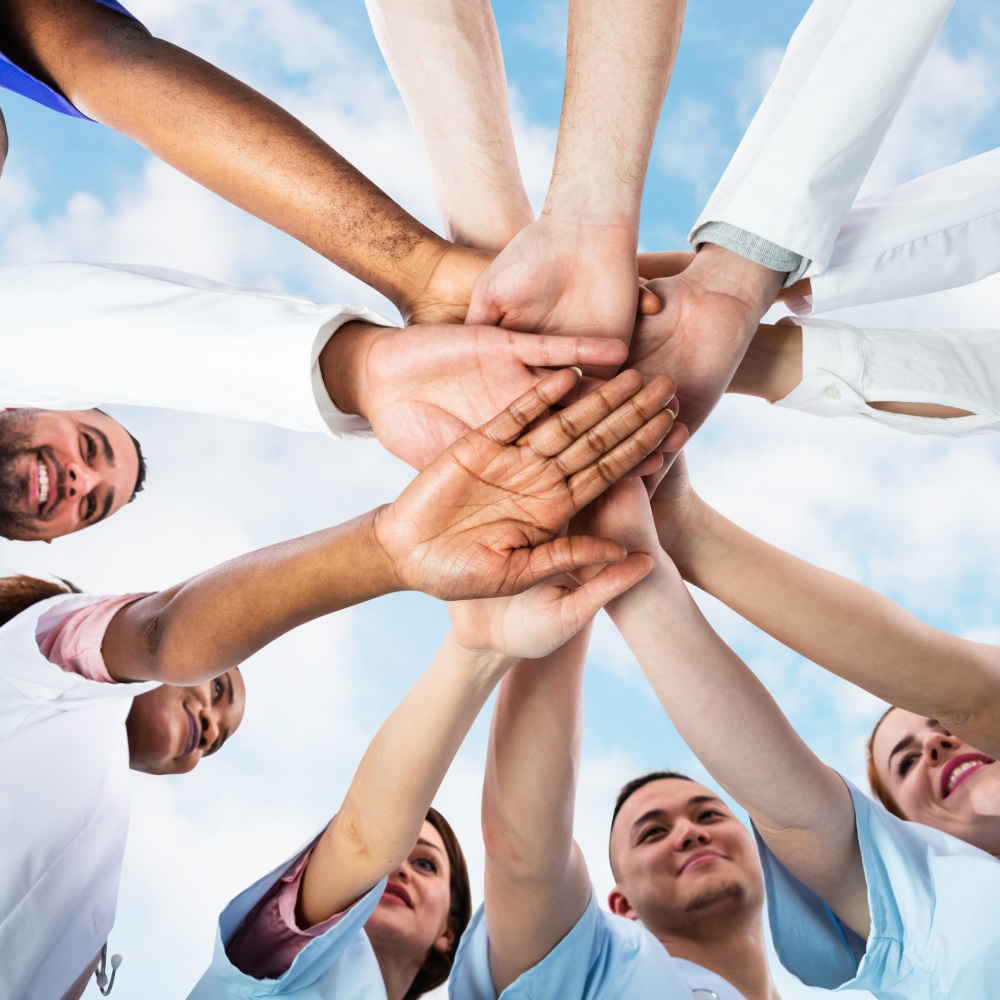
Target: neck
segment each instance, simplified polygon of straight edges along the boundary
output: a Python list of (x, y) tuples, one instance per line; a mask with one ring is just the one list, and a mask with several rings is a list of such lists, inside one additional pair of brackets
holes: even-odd
[(736, 919), (703, 927), (693, 926), (695, 934), (683, 936), (668, 932), (662, 933), (652, 931), (672, 956), (693, 962), (723, 977), (748, 1000), (782, 1000), (769, 972), (762, 915), (758, 909), (751, 920)]
[(402, 1000), (415, 978), (422, 964), (424, 956), (417, 957), (403, 953), (397, 948), (392, 948), (381, 942), (371, 941), (386, 989), (387, 1000)]

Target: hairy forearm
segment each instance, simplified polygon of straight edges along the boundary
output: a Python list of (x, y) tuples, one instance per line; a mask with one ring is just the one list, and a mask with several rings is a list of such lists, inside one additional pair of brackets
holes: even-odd
[(520, 175), (510, 120), (508, 93), (499, 36), (489, 0), (437, 0), (433, 3), (415, 3), (410, 0), (366, 0), (379, 45), (408, 110), (429, 169), (436, 201), (449, 238), (465, 246), (497, 251), (534, 218)]
[(566, 211), (600, 222), (615, 223), (626, 220), (638, 225), (639, 208), (654, 134), (679, 43), (686, 3), (682, 0), (647, 3), (637, 0), (570, 0), (566, 84), (554, 170), (545, 211)]
[(425, 815), (457, 751), (496, 684), (513, 662), (491, 651), (474, 653), (461, 649), (449, 634), (432, 663), (381, 728), (365, 753), (341, 807), (313, 852), (305, 873), (300, 898), (301, 912), (310, 926), (344, 909), (405, 860), (417, 841)]
[(401, 588), (386, 557), (374, 536), (373, 527), (377, 512), (371, 512), (342, 525), (256, 551), (227, 562), (174, 587), (129, 604), (115, 615), (105, 635), (102, 651), (109, 673), (118, 680), (157, 680), (176, 685), (193, 685), (215, 677), (241, 662), (284, 633), (308, 621)]
[(380, 291), (404, 310), (422, 288), (449, 245), (409, 215), (308, 128), (261, 94), (196, 56), (165, 41), (153, 38), (137, 24), (101, 5), (49, 0), (40, 5), (15, 0), (8, 15), (12, 32), (38, 72), (51, 81), (84, 113), (134, 139), (166, 162), (239, 207), (286, 232)]
[(687, 580), (716, 597), (750, 622), (815, 663), (899, 707), (941, 720), (974, 746), (991, 754), (1000, 749), (1000, 649), (961, 639), (927, 625), (889, 599), (860, 584), (814, 566), (761, 541), (703, 505), (698, 540), (682, 570)]

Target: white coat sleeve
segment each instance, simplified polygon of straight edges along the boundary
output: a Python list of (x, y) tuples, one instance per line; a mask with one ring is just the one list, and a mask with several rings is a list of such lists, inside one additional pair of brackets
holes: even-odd
[(785, 303), (795, 312), (804, 315), (919, 295), (972, 283), (1000, 271), (1000, 148), (916, 178), (898, 188), (856, 200), (838, 235), (828, 268), (811, 278), (812, 295)]
[(67, 262), (0, 266), (0, 406), (74, 410), (109, 404), (152, 406), (262, 422), (297, 430), (322, 432), (334, 437), (370, 437), (372, 429), (365, 418), (339, 411), (329, 396), (319, 370), (319, 353), (343, 323), (355, 320), (386, 326), (395, 325), (366, 306), (322, 304), (280, 293), (223, 284), (188, 274), (159, 268)]
[(785, 259), (776, 269), (790, 270), (788, 282), (818, 273), (828, 266), (837, 236), (867, 172), (906, 93), (955, 0), (814, 0), (790, 41), (775, 80), (688, 239), (694, 247), (709, 240), (740, 252), (739, 241), (752, 247), (745, 255), (753, 259), (753, 243), (773, 255), (778, 251), (796, 258), (795, 268)]

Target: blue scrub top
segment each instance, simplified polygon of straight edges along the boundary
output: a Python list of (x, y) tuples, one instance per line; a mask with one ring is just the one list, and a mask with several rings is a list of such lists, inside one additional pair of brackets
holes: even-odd
[(881, 1000), (927, 1000), (931, 998), (994, 1000), (1000, 995), (1000, 861), (980, 849), (925, 825), (899, 820), (844, 779), (852, 795), (868, 891), (872, 927), (867, 941), (841, 923), (815, 894), (792, 875), (757, 836), (766, 885), (769, 917), (775, 949), (783, 965), (807, 985), (832, 990), (868, 990)]
[(225, 947), (246, 916), (270, 888), (301, 859), (302, 850), (259, 880), (230, 902), (219, 917), (212, 964), (189, 994), (188, 1000), (262, 1000), (274, 997), (291, 997), (297, 1000), (386, 1000), (386, 991), (375, 953), (363, 928), (382, 896), (387, 880), (383, 879), (348, 910), (340, 920), (323, 934), (310, 940), (298, 954), (286, 972), (276, 979), (256, 979), (238, 970), (226, 956)]
[[(10, 90), (46, 107), (70, 116), (90, 121), (90, 119), (79, 111), (60, 94), (38, 79), (12, 62), (4, 53), (0, 52), (0, 87)], [(94, 0), (100, 3), (138, 22), (139, 21), (116, 0)]]
[[(502, 992), (500, 1000), (690, 1000), (693, 989), (711, 989), (722, 1000), (743, 1000), (742, 995), (721, 978), (691, 963), (684, 963), (691, 978), (687, 983), (664, 946), (640, 924), (600, 909), (593, 887), (589, 904), (579, 921), (543, 960), (523, 974)], [(463, 935), (449, 981), (450, 1000), (498, 1000), (489, 967), (488, 938), (484, 910), (481, 906)]]

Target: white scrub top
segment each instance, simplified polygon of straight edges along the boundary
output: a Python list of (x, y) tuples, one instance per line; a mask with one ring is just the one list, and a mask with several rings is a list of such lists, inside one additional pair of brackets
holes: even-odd
[[(522, 974), (500, 994), (500, 1000), (673, 1000), (691, 1000), (692, 991), (699, 989), (716, 993), (720, 1000), (745, 1000), (741, 994), (720, 977), (690, 962), (675, 962), (663, 945), (640, 924), (600, 909), (592, 887), (590, 903), (578, 922), (542, 961)], [(489, 965), (488, 940), (484, 908), (480, 906), (460, 942), (449, 983), (449, 997), (453, 1000), (498, 1000)]]
[(769, 917), (775, 949), (783, 965), (809, 986), (833, 990), (868, 990), (881, 1000), (931, 1000), (935, 998), (962, 1000), (994, 1000), (1000, 993), (1000, 861), (977, 848), (929, 826), (899, 820), (844, 779), (852, 794), (866, 879), (872, 924), (867, 942), (840, 922), (817, 896), (794, 877), (757, 836), (766, 885)]
[(62, 996), (102, 948), (113, 925), (129, 816), (129, 756), (124, 722), (135, 696), (157, 687), (158, 683), (102, 684), (62, 670), (43, 657), (36, 642), (36, 629), (53, 626), (70, 612), (105, 599), (99, 595), (65, 595), (38, 602), (0, 628), (0, 912), (0, 978), (3, 996), (27, 1000), (51, 1000)]
[(189, 995), (188, 1000), (254, 1000), (272, 997), (293, 997), (297, 1000), (386, 1000), (386, 991), (375, 953), (363, 928), (382, 896), (387, 880), (383, 879), (345, 913), (340, 920), (323, 934), (311, 939), (294, 959), (288, 970), (277, 979), (256, 979), (238, 970), (228, 959), (224, 948), (247, 915), (266, 893), (302, 856), (301, 850), (232, 900), (220, 915), (212, 963)]
[(322, 432), (334, 437), (371, 437), (371, 427), (365, 418), (340, 412), (328, 394), (319, 371), (319, 353), (342, 324), (354, 320), (390, 327), (392, 322), (362, 305), (326, 305), (284, 294), (224, 284), (173, 270), (125, 265), (55, 262), (0, 267), (0, 406), (74, 410), (109, 404), (153, 406), (269, 423), (297, 430)]

